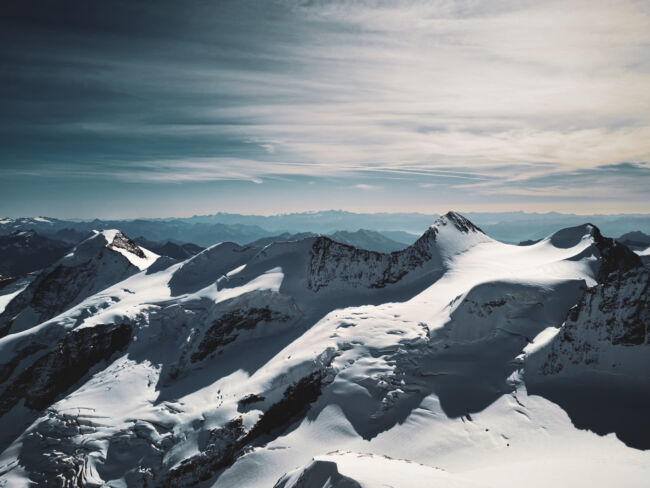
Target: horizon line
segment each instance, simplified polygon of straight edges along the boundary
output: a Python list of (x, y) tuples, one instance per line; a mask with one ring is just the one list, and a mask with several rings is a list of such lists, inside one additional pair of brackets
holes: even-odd
[(336, 213), (356, 215), (419, 215), (424, 217), (441, 216), (449, 212), (454, 212), (462, 215), (467, 214), (520, 214), (533, 216), (537, 215), (542, 216), (554, 215), (565, 216), (597, 216), (610, 217), (617, 216), (640, 217), (650, 216), (650, 212), (617, 212), (605, 213), (601, 212), (591, 213), (575, 212), (571, 213), (555, 211), (546, 212), (517, 210), (503, 211), (462, 211), (450, 209), (445, 212), (434, 212), (430, 213), (418, 211), (389, 212), (385, 211), (369, 212), (361, 212), (339, 209), (328, 209), (326, 210), (311, 210), (296, 212), (274, 213), (265, 214), (259, 213), (221, 212), (202, 214), (195, 214), (188, 216), (162, 216), (114, 217), (57, 217), (45, 215), (19, 216), (11, 216), (7, 215), (0, 217), (0, 221), (7, 219), (15, 220), (22, 219), (33, 219), (37, 218), (86, 222), (97, 220), (133, 221), (142, 220), (181, 220), (220, 216), (235, 216), (268, 218), (301, 215), (314, 215), (326, 213)]

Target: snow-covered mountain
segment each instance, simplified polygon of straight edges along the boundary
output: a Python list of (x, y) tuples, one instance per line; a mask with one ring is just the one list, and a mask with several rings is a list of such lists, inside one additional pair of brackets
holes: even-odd
[[(622, 393), (604, 406), (619, 414), (630, 393), (649, 386), (647, 274), (638, 256), (589, 225), (562, 230), (530, 246), (513, 246), (493, 240), (463, 216), (451, 212), (439, 218), (411, 247), (388, 254), (361, 250), (320, 235), (258, 247), (219, 243), (182, 262), (154, 256), (115, 230), (96, 233), (12, 298), (0, 318), (7, 323), (0, 347), (0, 480), (11, 486), (195, 486), (236, 487), (513, 486), (643, 486), (650, 477), (650, 450), (650, 437), (644, 400), (630, 407), (637, 414), (608, 425), (558, 396), (555, 377), (580, 397), (584, 371)], [(631, 422), (641, 435), (628, 437)]]
[(0, 219), (0, 233), (4, 235), (27, 230), (34, 230), (34, 228), (53, 228), (62, 221), (57, 219), (42, 217), (12, 218), (4, 217)]
[(96, 233), (73, 248), (70, 252), (50, 266), (39, 273), (29, 285), (14, 297), (0, 316), (0, 336), (28, 329), (55, 316), (88, 297), (150, 266), (158, 256), (138, 246), (118, 230), (107, 230)]

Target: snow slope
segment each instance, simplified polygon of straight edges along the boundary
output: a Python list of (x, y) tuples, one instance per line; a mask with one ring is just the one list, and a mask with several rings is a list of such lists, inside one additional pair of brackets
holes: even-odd
[[(388, 255), (359, 250), (321, 236), (255, 248), (222, 242), (181, 263), (159, 262), (74, 303), (63, 312), (28, 329), (14, 330), (0, 340), (0, 420), (4, 426), (0, 443), (0, 478), (16, 486), (27, 486), (31, 480), (42, 486), (194, 486), (237, 487), (308, 486), (375, 486), (412, 480), (408, 486), (577, 486), (587, 478), (589, 486), (644, 486), (650, 475), (650, 452), (631, 448), (611, 434), (603, 436), (575, 428), (566, 412), (547, 398), (528, 394), (525, 371), (528, 359), (553, 344), (570, 311), (586, 293), (605, 285), (603, 269), (634, 267), (640, 264), (589, 225), (563, 230), (531, 246), (513, 246), (494, 241), (461, 215), (451, 212), (437, 220), (412, 247)], [(650, 381), (646, 372), (639, 372), (640, 382)]]

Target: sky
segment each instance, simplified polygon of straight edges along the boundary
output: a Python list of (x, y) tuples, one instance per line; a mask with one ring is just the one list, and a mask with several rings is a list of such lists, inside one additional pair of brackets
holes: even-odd
[(178, 216), (224, 212), (267, 214), (333, 209), (367, 212), (523, 211), (589, 213), (650, 213), (650, 0), (330, 1), (309, 0), (123, 1), (26, 0), (4, 4), (0, 26), (0, 216), (45, 215), (64, 218), (120, 218)]

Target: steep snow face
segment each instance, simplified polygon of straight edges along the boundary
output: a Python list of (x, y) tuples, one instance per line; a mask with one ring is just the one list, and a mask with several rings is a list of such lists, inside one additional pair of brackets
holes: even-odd
[[(600, 250), (595, 233), (549, 238), (531, 246), (511, 246), (494, 241), (457, 213), (444, 215), (411, 248), (392, 254), (368, 253), (319, 237), (256, 248), (221, 243), (179, 264), (154, 265), (83, 299), (48, 321), (0, 339), (0, 406), (10, 426), (0, 437), (0, 478), (18, 484), (57, 482), (119, 486), (213, 486), (217, 487), (332, 486), (334, 482), (373, 486), (384, 477), (399, 487), (399, 479), (438, 480), (446, 486), (575, 486), (584, 472), (594, 474), (592, 485), (608, 486), (623, 477), (641, 485), (650, 475), (650, 454), (630, 449), (613, 436), (603, 438), (575, 428), (564, 411), (544, 398), (528, 395), (520, 373), (527, 356), (549, 342), (587, 286), (595, 286), (611, 254)], [(125, 259), (105, 244), (116, 239), (107, 237), (99, 251)], [(78, 248), (69, 259), (80, 264), (85, 249)], [(326, 454), (338, 449), (370, 454)], [(71, 352), (62, 363), (59, 347)], [(30, 391), (28, 384), (51, 385)]]
[(170, 288), (173, 295), (195, 292), (225, 277), (230, 272), (245, 265), (259, 250), (258, 248), (225, 242), (227, 243), (219, 243), (204, 250), (187, 260), (175, 271), (169, 283)]
[(585, 224), (579, 226), (563, 229), (555, 233), (549, 237), (549, 240), (554, 247), (565, 249), (574, 247), (584, 240), (592, 240), (595, 232), (595, 227), (590, 224)]

